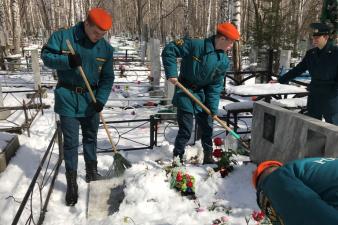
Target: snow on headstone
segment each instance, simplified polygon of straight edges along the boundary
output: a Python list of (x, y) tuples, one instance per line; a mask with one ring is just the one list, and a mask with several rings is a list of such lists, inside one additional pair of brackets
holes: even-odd
[(291, 50), (281, 50), (280, 61), (280, 68), (287, 69), (285, 68), (290, 68), (291, 52)]
[(309, 157), (337, 157), (338, 147), (337, 143), (338, 135), (338, 127), (334, 125), (322, 121), (290, 110), (285, 109), (275, 105), (263, 102), (256, 102), (254, 105), (253, 114), (251, 139), (250, 146), (250, 158), (253, 162), (258, 163), (263, 161), (272, 159), (284, 162), (297, 159)]
[(147, 42), (143, 41), (142, 40), (140, 47), (140, 52), (141, 62), (144, 63), (146, 55), (147, 46)]
[(256, 70), (257, 64), (257, 50), (258, 52), (257, 48), (251, 47), (253, 48), (250, 48), (249, 60), (250, 64), (250, 70)]
[(147, 44), (146, 52), (146, 56), (148, 61), (151, 61), (151, 56), (152, 58), (151, 54), (151, 50), (153, 47), (152, 46), (153, 42), (150, 40)]
[(39, 50), (35, 49), (31, 51), (32, 65), (33, 72), (34, 76), (34, 86), (35, 90), (38, 90), (41, 85), (41, 79), (39, 63), (38, 55), (38, 51)]
[[(267, 49), (263, 48), (258, 50), (257, 61), (257, 70), (260, 71), (266, 71), (268, 68), (268, 53)], [(255, 83), (265, 83), (265, 79), (266, 80), (263, 76), (259, 76), (255, 78)]]
[[(151, 39), (151, 75), (153, 79), (152, 84), (153, 90), (155, 90), (159, 89), (160, 84), (161, 72), (160, 52), (160, 40), (156, 39)], [(155, 93), (153, 94), (157, 95), (159, 94)]]
[(165, 97), (169, 99), (170, 99), (167, 103), (165, 103), (169, 105), (171, 102), (172, 97), (173, 98), (175, 90), (175, 85), (174, 85), (167, 80), (165, 82)]
[[(2, 120), (7, 119), (11, 112), (9, 111), (11, 110), (0, 110), (0, 120)], [(2, 90), (1, 81), (0, 83), (0, 107), (4, 107), (3, 98)]]

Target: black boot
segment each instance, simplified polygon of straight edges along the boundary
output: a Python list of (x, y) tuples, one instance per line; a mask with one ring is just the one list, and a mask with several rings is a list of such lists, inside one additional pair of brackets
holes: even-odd
[(78, 187), (76, 179), (77, 179), (77, 171), (66, 171), (67, 189), (66, 196), (65, 201), (66, 199), (66, 205), (69, 206), (73, 206), (77, 203), (78, 197)]
[(97, 161), (93, 160), (86, 162), (86, 182), (88, 183), (92, 181), (100, 180), (102, 177), (99, 173), (98, 175), (97, 166)]
[(172, 166), (176, 167), (183, 166), (184, 166), (184, 164), (183, 155), (181, 154), (174, 154), (173, 157), (173, 161)]
[(212, 151), (204, 151), (203, 165), (204, 164), (214, 164), (215, 162), (212, 155)]

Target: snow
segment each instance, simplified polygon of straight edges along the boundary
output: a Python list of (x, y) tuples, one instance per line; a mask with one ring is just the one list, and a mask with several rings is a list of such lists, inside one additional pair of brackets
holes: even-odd
[(235, 110), (248, 109), (252, 109), (253, 107), (254, 102), (252, 101), (244, 101), (242, 102), (236, 102), (228, 104), (223, 107), (226, 110)]
[(11, 59), (17, 59), (21, 58), (21, 54), (14, 54), (6, 56), (6, 58)]
[[(86, 224), (95, 225), (122, 224), (155, 225), (211, 225), (213, 220), (225, 216), (231, 225), (245, 225), (253, 210), (259, 210), (256, 201), (256, 195), (251, 183), (251, 175), (255, 167), (246, 156), (237, 156), (236, 159), (239, 163), (230, 175), (223, 178), (206, 165), (200, 165), (186, 164), (186, 171), (196, 178), (196, 192), (197, 200), (189, 200), (170, 188), (169, 179), (162, 165), (155, 162), (161, 160), (167, 164), (171, 163), (174, 145), (174, 140), (177, 129), (168, 125), (164, 133), (159, 133), (158, 146), (153, 149), (120, 152), (134, 165), (124, 173), (124, 177), (126, 187), (124, 188), (125, 198), (121, 204), (118, 212), (102, 220), (87, 219), (88, 185), (85, 181), (85, 168), (83, 156), (79, 155), (78, 175), (79, 197), (78, 203), (73, 207), (66, 207), (64, 201), (66, 189), (66, 184), (64, 163), (62, 163), (50, 200), (47, 213), (43, 224), (48, 225), (60, 224), (67, 225)], [(35, 119), (30, 130), (30, 138), (25, 132), (19, 136), (20, 147), (4, 172), (0, 174), (0, 224), (11, 224), (29, 185), (54, 133), (56, 116), (52, 107), (44, 111), (44, 115), (39, 114)], [(164, 107), (134, 107), (136, 103), (140, 104), (149, 100), (140, 98), (123, 102), (109, 101), (103, 113), (106, 120), (121, 121), (133, 119), (146, 119)], [(133, 80), (140, 80), (137, 76), (133, 78), (129, 77), (129, 81), (116, 75), (116, 82), (131, 82), (127, 90), (112, 92), (110, 97), (124, 99), (122, 93), (127, 92), (131, 95), (135, 95), (139, 92), (148, 90), (143, 87), (137, 87)], [(104, 175), (108, 170), (113, 161), (112, 153), (100, 154), (98, 156), (98, 172)], [(196, 155), (202, 161), (202, 148), (199, 141), (195, 145), (187, 146), (185, 157), (188, 159)], [(148, 140), (149, 128), (145, 126), (134, 132), (130, 132), (128, 138), (135, 140)], [(109, 144), (104, 130), (100, 129), (98, 136), (98, 147), (109, 149)], [(40, 211), (39, 194), (33, 194), (33, 210), (36, 220)], [(131, 147), (129, 142), (118, 137), (115, 129), (110, 129), (114, 140), (118, 142), (119, 146)], [(42, 99), (44, 103), (53, 106), (54, 102), (53, 90), (48, 90), (47, 99)], [(24, 116), (22, 112), (18, 112), (8, 120), (16, 121)], [(215, 133), (219, 133), (219, 137), (226, 138), (223, 129), (216, 126)], [(4, 105), (16, 105), (10, 97), (4, 99)], [(24, 215), (30, 214), (29, 202), (24, 211)], [(57, 150), (52, 156), (55, 164), (58, 155)], [(229, 102), (221, 100), (220, 109)], [(4, 139), (6, 135), (0, 134), (0, 140)], [(248, 223), (252, 225), (256, 222), (251, 219)], [(167, 125), (162, 123), (162, 129)], [(17, 76), (24, 77), (24, 73)], [(127, 106), (134, 106), (130, 108), (123, 108)], [(212, 207), (215, 210), (207, 210)], [(18, 224), (24, 224), (23, 220)], [(7, 89), (18, 89), (13, 87)], [(121, 43), (115, 40), (116, 44)], [(20, 97), (24, 99), (24, 94)]]
[(272, 98), (271, 103), (282, 107), (291, 108), (299, 108), (306, 107), (307, 103), (307, 97), (303, 97), (299, 98), (295, 98), (281, 99), (275, 100), (277, 99), (273, 99)]
[(268, 83), (266, 84), (252, 84), (248, 85), (232, 86), (228, 85), (227, 93), (229, 93), (243, 96), (262, 95), (280, 94), (299, 93), (305, 93), (308, 91), (304, 88), (291, 85), (288, 85), (276, 83)]
[(38, 50), (38, 49), (40, 46), (36, 44), (34, 44), (23, 48), (24, 51), (27, 51)]

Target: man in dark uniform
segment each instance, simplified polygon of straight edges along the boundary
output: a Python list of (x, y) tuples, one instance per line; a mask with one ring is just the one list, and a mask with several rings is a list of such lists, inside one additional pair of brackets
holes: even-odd
[[(217, 34), (205, 39), (189, 39), (191, 38), (179, 39), (170, 43), (165, 47), (162, 53), (162, 60), (167, 80), (173, 84), (179, 81), (197, 98), (208, 107), (213, 115), (217, 114), (221, 90), (225, 89), (223, 83), (229, 62), (226, 51), (232, 47), (233, 42), (239, 40), (240, 36), (235, 26), (230, 23), (222, 23), (217, 26)], [(173, 155), (182, 161), (185, 147), (190, 138), (193, 124), (193, 115), (201, 130), (201, 140), (204, 152), (203, 164), (213, 163), (212, 156), (212, 138), (213, 126), (212, 117), (206, 113), (186, 95), (183, 91), (176, 88), (173, 103), (177, 108), (177, 118), (179, 129), (175, 142), (175, 146)], [(177, 58), (182, 58), (180, 74), (178, 77), (177, 64)]]
[[(62, 29), (53, 33), (42, 51), (42, 59), (45, 65), (53, 69), (57, 69), (58, 82), (54, 92), (55, 96), (55, 102), (54, 111), (60, 115), (61, 128), (64, 140), (64, 156), (67, 182), (66, 205), (71, 206), (76, 205), (78, 198), (77, 174), (78, 158), (79, 136), (79, 128), (81, 125), (83, 149), (86, 169), (86, 182), (97, 180), (100, 176), (97, 172), (97, 157), (96, 153), (97, 135), (99, 124), (99, 112), (101, 112), (110, 94), (114, 79), (113, 66), (113, 47), (103, 38), (112, 25), (112, 17), (108, 12), (101, 8), (93, 8), (88, 13), (86, 20), (77, 24), (69, 29)], [(77, 67), (82, 66), (96, 98), (96, 103), (93, 102)], [(69, 40), (76, 52), (76, 55), (71, 55), (65, 40)]]
[(311, 77), (311, 81), (308, 87), (309, 93), (307, 105), (308, 115), (321, 120), (323, 116), (326, 122), (338, 125), (338, 47), (333, 44), (333, 42), (329, 41), (330, 32), (330, 28), (328, 25), (321, 23), (313, 23), (309, 26), (314, 30), (313, 35), (313, 44), (315, 48), (308, 50), (304, 58), (298, 65), (282, 76), (278, 80), (281, 84), (286, 83), (308, 70)]
[(259, 164), (253, 175), (253, 184), (257, 191), (257, 203), (262, 210), (274, 225), (338, 225), (338, 158), (307, 158), (290, 162), (284, 165), (280, 162), (276, 161), (266, 161)]

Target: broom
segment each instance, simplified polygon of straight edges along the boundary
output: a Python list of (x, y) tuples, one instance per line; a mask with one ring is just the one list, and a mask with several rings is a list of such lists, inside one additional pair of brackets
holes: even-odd
[(211, 111), (201, 102), (187, 89), (178, 81), (174, 84), (178, 87), (186, 94), (196, 103), (209, 115), (215, 120), (224, 128), (236, 139), (247, 149), (249, 149), (249, 146), (242, 140), (241, 140), (240, 136), (229, 127), (225, 124), (225, 122), (220, 119), (217, 115), (212, 115)]
[[(102, 122), (112, 148), (113, 154), (114, 152), (114, 161), (112, 165), (110, 167), (106, 175), (106, 177), (110, 178), (115, 176), (116, 177), (121, 176), (124, 172), (126, 169), (131, 167), (131, 163), (126, 159), (119, 153), (118, 153), (115, 145), (109, 132), (104, 118), (101, 111), (100, 111), (99, 115)], [(91, 97), (93, 102), (95, 103), (97, 102), (93, 92), (86, 76), (81, 65), (80, 67), (79, 65), (78, 69), (83, 79)], [(66, 40), (67, 47), (68, 47), (72, 55), (75, 55), (75, 52), (69, 40)]]

